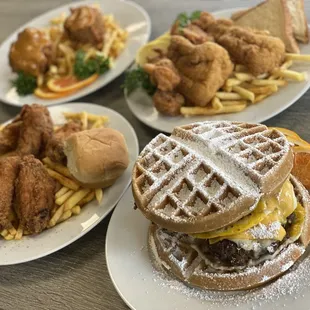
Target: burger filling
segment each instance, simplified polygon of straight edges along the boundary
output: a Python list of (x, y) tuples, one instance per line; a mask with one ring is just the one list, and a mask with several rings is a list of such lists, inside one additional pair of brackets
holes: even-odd
[(197, 248), (209, 262), (210, 267), (216, 269), (228, 269), (239, 268), (258, 264), (277, 255), (281, 250), (289, 244), (295, 242), (300, 236), (304, 222), (305, 214), (304, 208), (298, 203), (295, 195), (293, 186), (288, 179), (284, 184), (280, 192), (277, 197), (262, 198), (253, 212), (235, 223), (221, 229), (201, 234), (195, 234)]

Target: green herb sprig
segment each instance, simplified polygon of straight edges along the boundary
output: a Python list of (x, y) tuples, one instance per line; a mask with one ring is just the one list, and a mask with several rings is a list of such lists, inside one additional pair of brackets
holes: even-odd
[(100, 74), (99, 75), (104, 73), (108, 71), (110, 67), (110, 62), (109, 58), (105, 58), (101, 56), (96, 56), (95, 58), (91, 58), (87, 60), (85, 60), (86, 53), (82, 50), (78, 50), (76, 54), (74, 66), (74, 74), (77, 78), (82, 80), (87, 78), (96, 73)]
[(18, 74), (17, 78), (11, 81), (12, 85), (17, 88), (16, 89), (17, 93), (21, 96), (25, 96), (29, 94), (32, 94), (37, 87), (37, 82), (36, 77), (26, 73), (22, 72), (18, 72)]
[(135, 89), (140, 88), (144, 89), (148, 94), (152, 96), (155, 92), (157, 88), (156, 87), (151, 81), (150, 78), (149, 74), (142, 69), (144, 68), (139, 67), (137, 68), (126, 72), (124, 84), (123, 83), (122, 88), (126, 89), (128, 94), (132, 93)]

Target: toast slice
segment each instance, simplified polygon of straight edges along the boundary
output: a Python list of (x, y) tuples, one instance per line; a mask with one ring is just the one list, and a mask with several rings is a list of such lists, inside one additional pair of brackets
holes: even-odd
[(295, 38), (299, 41), (303, 43), (309, 43), (309, 31), (308, 27), (307, 18), (304, 9), (304, 0), (286, 0), (287, 4), (292, 20), (293, 31)]
[(240, 26), (247, 27), (260, 30), (268, 30), (271, 35), (278, 37), (283, 41), (286, 47), (287, 52), (296, 53), (300, 52), (297, 42), (293, 35), (293, 29), (292, 18), (288, 7), (287, 0), (268, 0), (248, 10), (235, 19), (235, 24)]

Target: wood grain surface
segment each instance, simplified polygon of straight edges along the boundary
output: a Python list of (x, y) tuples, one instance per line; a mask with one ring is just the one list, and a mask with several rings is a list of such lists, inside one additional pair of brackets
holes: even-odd
[[(20, 265), (0, 267), (0, 309), (29, 310), (35, 309), (56, 310), (70, 309), (85, 310), (94, 309), (121, 310), (129, 309), (118, 295), (110, 279), (106, 265), (105, 256), (105, 238), (110, 216), (89, 233), (63, 250), (36, 261)], [(166, 31), (178, 12), (200, 9), (211, 11), (236, 7), (252, 6), (260, 1), (238, 0), (137, 0), (149, 13), (152, 21), (152, 39)], [(62, 0), (0, 0), (0, 43), (4, 40), (11, 32), (34, 17), (67, 2)], [(125, 116), (133, 126), (138, 136), (141, 149), (158, 133), (140, 122), (132, 115), (127, 106), (120, 88), (123, 79), (123, 75), (102, 89), (79, 100), (81, 102), (88, 102), (110, 107)], [(309, 91), (291, 107), (282, 113), (266, 122), (267, 125), (286, 127), (293, 129), (306, 139), (310, 140), (310, 93)], [(0, 123), (12, 118), (20, 109), (0, 103)], [(310, 17), (310, 0), (305, 0), (305, 7), (308, 18)], [(2, 58), (8, 55), (0, 55)], [(152, 309), (156, 309), (153, 304)]]

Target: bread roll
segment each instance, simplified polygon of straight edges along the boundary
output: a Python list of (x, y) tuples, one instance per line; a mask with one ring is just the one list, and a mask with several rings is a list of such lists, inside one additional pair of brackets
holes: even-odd
[(67, 157), (67, 165), (72, 175), (86, 187), (93, 188), (102, 188), (110, 186), (115, 182), (117, 178), (121, 176), (128, 166), (129, 162), (129, 158), (128, 151), (124, 137), (121, 133), (116, 130), (109, 128), (99, 128), (78, 132), (73, 134), (65, 141), (64, 150)]

